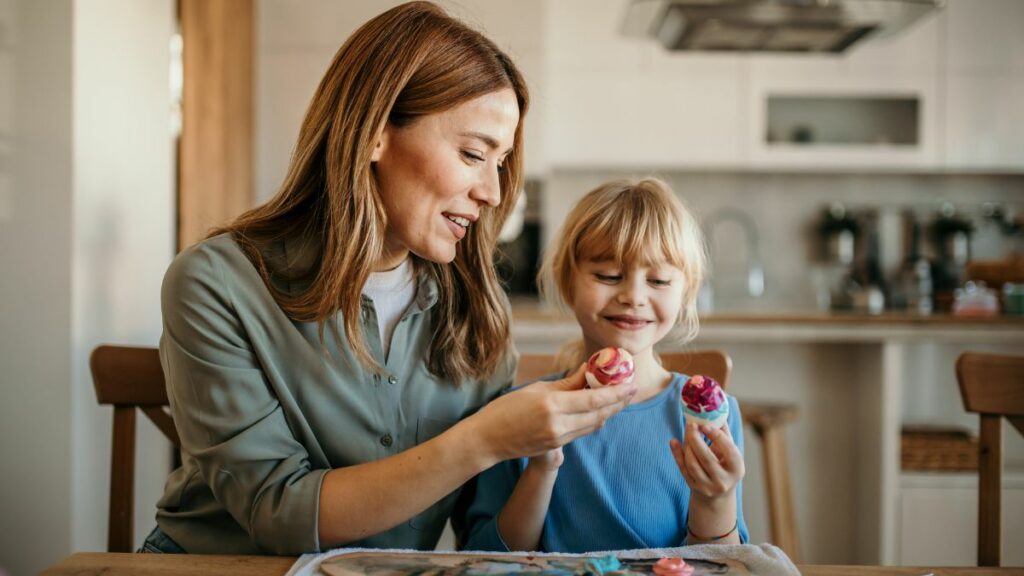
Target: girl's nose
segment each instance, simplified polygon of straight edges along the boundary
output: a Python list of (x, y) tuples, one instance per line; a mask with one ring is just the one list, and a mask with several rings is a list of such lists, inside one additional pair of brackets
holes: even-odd
[(647, 298), (646, 285), (642, 280), (629, 278), (621, 284), (622, 289), (619, 292), (618, 296), (620, 303), (631, 306), (643, 306), (646, 302)]

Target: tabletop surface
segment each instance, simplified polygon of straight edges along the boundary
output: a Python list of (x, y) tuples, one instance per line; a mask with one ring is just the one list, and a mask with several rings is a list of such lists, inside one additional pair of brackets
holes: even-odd
[[(106, 553), (77, 553), (44, 571), (44, 576), (85, 576), (90, 575), (119, 576), (123, 575), (154, 576), (183, 576), (216, 574), (224, 576), (283, 576), (295, 561), (294, 557), (207, 555), (124, 554)], [(936, 576), (1006, 576), (1010, 574), (1024, 574), (1023, 568), (928, 567), (830, 566), (828, 565), (797, 565), (802, 574), (809, 576), (873, 576), (877, 575), (922, 576), (930, 573)]]

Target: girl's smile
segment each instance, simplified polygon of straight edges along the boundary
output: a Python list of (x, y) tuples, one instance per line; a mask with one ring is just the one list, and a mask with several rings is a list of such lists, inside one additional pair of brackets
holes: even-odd
[(636, 331), (644, 329), (653, 324), (654, 321), (630, 315), (610, 315), (603, 317), (609, 322), (621, 330)]

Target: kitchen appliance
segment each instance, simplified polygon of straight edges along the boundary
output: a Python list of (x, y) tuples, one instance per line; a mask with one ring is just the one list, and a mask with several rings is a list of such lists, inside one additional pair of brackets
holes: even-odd
[(833, 203), (824, 210), (818, 230), (821, 239), (822, 257), (825, 262), (848, 266), (854, 262), (856, 242), (859, 226), (853, 214), (841, 203)]
[(865, 37), (882, 37), (894, 34), (944, 4), (943, 0), (632, 0), (629, 5), (622, 32), (629, 36), (655, 38), (668, 50), (780, 52), (815, 52), (840, 53)]
[(934, 287), (936, 308), (943, 311), (951, 310), (954, 296), (953, 291), (961, 286), (965, 277), (965, 268), (971, 256), (970, 239), (975, 227), (968, 218), (958, 212), (952, 204), (944, 203), (930, 226), (930, 235), (933, 242), (936, 256), (933, 266), (932, 274)]

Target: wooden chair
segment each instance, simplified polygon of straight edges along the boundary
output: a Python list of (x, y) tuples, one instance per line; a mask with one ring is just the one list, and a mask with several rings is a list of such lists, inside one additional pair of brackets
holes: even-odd
[(978, 566), (999, 566), (1001, 562), (1002, 537), (1001, 526), (1002, 427), (1001, 420), (1004, 416), (1020, 433), (1024, 435), (1024, 356), (1011, 356), (975, 353), (963, 353), (956, 362), (956, 373), (963, 402), (966, 411), (980, 414), (978, 530)]
[(165, 409), (168, 405), (163, 373), (157, 348), (125, 347), (104, 345), (96, 348), (91, 354), (90, 365), (98, 402), (102, 405), (112, 405), (114, 409), (108, 536), (108, 552), (133, 552), (134, 466), (135, 462), (136, 408), (142, 411), (173, 444), (176, 448), (180, 448), (180, 441), (171, 416)]
[[(784, 432), (784, 425), (797, 419), (797, 408), (791, 404), (770, 404), (744, 401), (741, 406), (744, 422), (750, 425), (761, 441), (765, 472), (764, 476), (768, 501), (771, 538), (774, 543), (785, 551), (794, 562), (800, 562), (799, 549)], [(704, 374), (717, 380), (724, 388), (728, 387), (732, 365), (731, 358), (724, 352), (716, 350), (706, 350), (683, 353), (662, 353), (660, 357), (665, 368), (671, 371), (686, 374)], [(524, 354), (520, 358), (516, 381), (520, 383), (533, 381), (554, 371), (554, 355)]]

